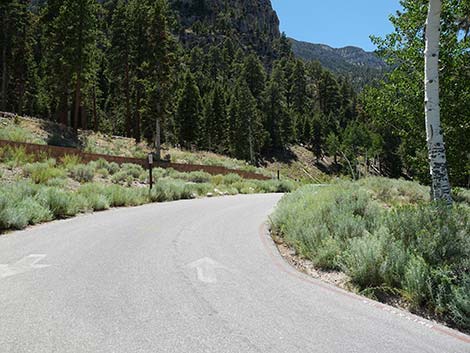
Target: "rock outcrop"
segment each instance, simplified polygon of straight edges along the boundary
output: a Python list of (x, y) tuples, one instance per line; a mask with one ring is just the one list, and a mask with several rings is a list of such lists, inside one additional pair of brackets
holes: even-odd
[(170, 4), (177, 15), (181, 26), (180, 31), (180, 38), (186, 46), (202, 46), (206, 43), (217, 42), (224, 38), (229, 37), (237, 42), (243, 47), (256, 51), (261, 56), (266, 57), (275, 56), (275, 42), (280, 38), (279, 19), (273, 8), (270, 0), (170, 0)]

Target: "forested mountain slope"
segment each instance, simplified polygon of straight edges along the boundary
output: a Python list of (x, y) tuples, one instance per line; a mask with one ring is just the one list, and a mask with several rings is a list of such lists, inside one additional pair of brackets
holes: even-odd
[(317, 44), (299, 41), (289, 38), (294, 54), (298, 57), (307, 61), (316, 61), (320, 62), (322, 66), (330, 70), (335, 73), (349, 77), (357, 87), (361, 88), (372, 81), (377, 78), (382, 78), (387, 68), (386, 63), (378, 56), (373, 52), (367, 52), (360, 48), (352, 46), (348, 46), (343, 48), (333, 48), (324, 44)]
[[(358, 89), (378, 76), (382, 77), (384, 65), (373, 55), (354, 48), (335, 49), (291, 41), (279, 31), (279, 20), (269, 0), (40, 0), (33, 1), (12, 0), (0, 3), (1, 30), (0, 110), (52, 120), (76, 129), (91, 129), (153, 143), (158, 131), (162, 142), (192, 150), (212, 151), (261, 165), (269, 157), (288, 156), (292, 146), (299, 145), (307, 147), (319, 162), (326, 156), (338, 162), (336, 169), (357, 177), (361, 166), (386, 175), (416, 177), (426, 181), (427, 163), (420, 150), (427, 145), (422, 132), (423, 111), (422, 86), (422, 37), (413, 38), (413, 45), (397, 55), (397, 36), (384, 51), (393, 70), (386, 81), (397, 81), (388, 90), (397, 89), (396, 97), (385, 89), (377, 91), (367, 89), (358, 97)], [(449, 40), (443, 42), (443, 58), (451, 63), (442, 68), (464, 71), (447, 74), (449, 84), (443, 86), (444, 128), (450, 127), (456, 138), (449, 141), (451, 177), (456, 185), (467, 184), (468, 176), (465, 151), (453, 141), (462, 141), (466, 131), (464, 102), (468, 102), (467, 85), (468, 40)], [(405, 23), (397, 29), (412, 27), (419, 33), (425, 21), (418, 10), (424, 8), (424, 3), (411, 10), (419, 12), (416, 23)], [(453, 14), (449, 14), (448, 37), (455, 36)], [(411, 21), (400, 14), (399, 21)], [(462, 99), (452, 98), (458, 91)], [(407, 136), (411, 132), (416, 132), (412, 139)], [(303, 59), (295, 56), (301, 50)], [(401, 121), (411, 111), (413, 115)]]

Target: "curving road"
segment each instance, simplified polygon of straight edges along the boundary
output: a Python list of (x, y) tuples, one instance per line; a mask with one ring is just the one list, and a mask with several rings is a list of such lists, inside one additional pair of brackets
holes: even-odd
[(346, 292), (303, 275), (283, 261), (262, 227), (281, 195), (254, 195), (184, 201), (151, 205), (129, 209), (119, 209), (39, 226), (0, 238), (0, 352), (64, 353), (203, 352), (280, 352), (355, 352), (470, 353), (470, 337), (394, 309)]

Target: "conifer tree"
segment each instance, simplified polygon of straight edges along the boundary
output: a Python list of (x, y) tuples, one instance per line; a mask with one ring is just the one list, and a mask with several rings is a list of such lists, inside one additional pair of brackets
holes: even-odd
[(204, 110), (204, 125), (206, 140), (206, 145), (209, 150), (222, 153), (227, 151), (228, 139), (228, 123), (225, 99), (222, 88), (217, 83), (209, 95)]
[(263, 66), (258, 56), (251, 52), (246, 58), (243, 63), (242, 76), (248, 85), (253, 96), (257, 100), (258, 106), (260, 106), (261, 100), (261, 96), (265, 87), (266, 74)]
[(146, 138), (151, 139), (154, 135), (158, 156), (160, 153), (160, 143), (161, 129), (165, 124), (165, 120), (168, 102), (171, 97), (171, 87), (172, 73), (175, 60), (172, 50), (174, 45), (169, 29), (168, 18), (168, 10), (165, 0), (157, 0), (152, 2), (149, 7), (147, 36), (148, 46), (147, 57), (142, 70), (145, 70), (143, 83), (145, 91), (145, 115), (143, 119), (143, 131)]
[(264, 104), (263, 111), (265, 115), (265, 127), (269, 134), (268, 148), (276, 150), (281, 150), (290, 137), (286, 135), (293, 132), (285, 129), (290, 125), (286, 122), (290, 120), (287, 109), (286, 93), (285, 88), (286, 84), (282, 68), (279, 62), (277, 63), (274, 68), (264, 94)]
[(110, 47), (107, 54), (109, 63), (108, 68), (108, 75), (113, 87), (112, 94), (113, 94), (115, 109), (114, 113), (117, 115), (124, 114), (124, 132), (127, 137), (131, 137), (132, 133), (132, 114), (131, 91), (131, 85), (132, 79), (135, 73), (135, 66), (132, 61), (131, 51), (132, 39), (130, 29), (131, 21), (129, 8), (125, 0), (118, 0), (115, 8), (113, 12), (110, 28)]
[(316, 112), (313, 118), (311, 126), (311, 142), (315, 158), (316, 158), (317, 162), (323, 157), (324, 139), (325, 132), (324, 129), (324, 115), (320, 112)]
[(33, 107), (36, 103), (36, 94), (37, 78), (36, 65), (33, 54), (35, 41), (34, 35), (37, 28), (36, 15), (28, 10), (29, 5), (29, 1), (25, 0), (13, 0), (11, 1), (5, 1), (0, 3), (0, 18), (2, 18), (0, 36), (0, 45), (1, 49), (0, 56), (0, 108), (4, 111), (10, 110), (22, 114), (25, 110), (31, 112)]
[(179, 126), (179, 141), (181, 145), (187, 148), (197, 144), (200, 134), (202, 107), (202, 103), (198, 87), (195, 82), (194, 76), (190, 72), (186, 72), (184, 79), (184, 86), (179, 97), (177, 109), (177, 119)]
[(294, 68), (289, 81), (291, 82), (290, 90), (289, 94), (291, 98), (291, 111), (299, 115), (303, 115), (306, 111), (307, 107), (307, 88), (306, 75), (303, 62), (300, 60), (296, 60)]
[(61, 97), (58, 107), (61, 122), (67, 122), (67, 112), (69, 108), (69, 99), (66, 94), (70, 91), (74, 92), (71, 98), (73, 105), (72, 119), (74, 128), (87, 127), (86, 113), (82, 108), (82, 94), (83, 88), (92, 75), (91, 70), (96, 67), (92, 61), (97, 58), (93, 54), (96, 47), (98, 26), (97, 19), (98, 3), (93, 0), (66, 0), (62, 1), (54, 0), (48, 1), (43, 18), (46, 27), (45, 40), (46, 58), (44, 65), (46, 72)]
[(256, 101), (252, 94), (248, 85), (241, 77), (236, 83), (230, 104), (229, 110), (231, 125), (231, 130), (230, 143), (231, 153), (235, 158), (244, 159), (253, 164), (256, 164), (265, 136), (263, 132), (263, 128), (259, 112), (256, 105)]

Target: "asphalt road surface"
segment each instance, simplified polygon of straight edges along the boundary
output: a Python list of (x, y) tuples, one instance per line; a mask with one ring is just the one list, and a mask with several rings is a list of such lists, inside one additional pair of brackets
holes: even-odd
[(262, 226), (281, 195), (254, 195), (183, 201), (150, 205), (129, 209), (118, 209), (43, 225), (0, 237), (0, 353), (43, 352), (77, 353), (82, 352), (98, 353), (169, 352), (193, 353), (206, 352), (275, 352), (284, 353), (307, 352), (383, 352), (470, 353), (470, 337), (409, 314), (346, 292), (297, 272), (281, 258)]

